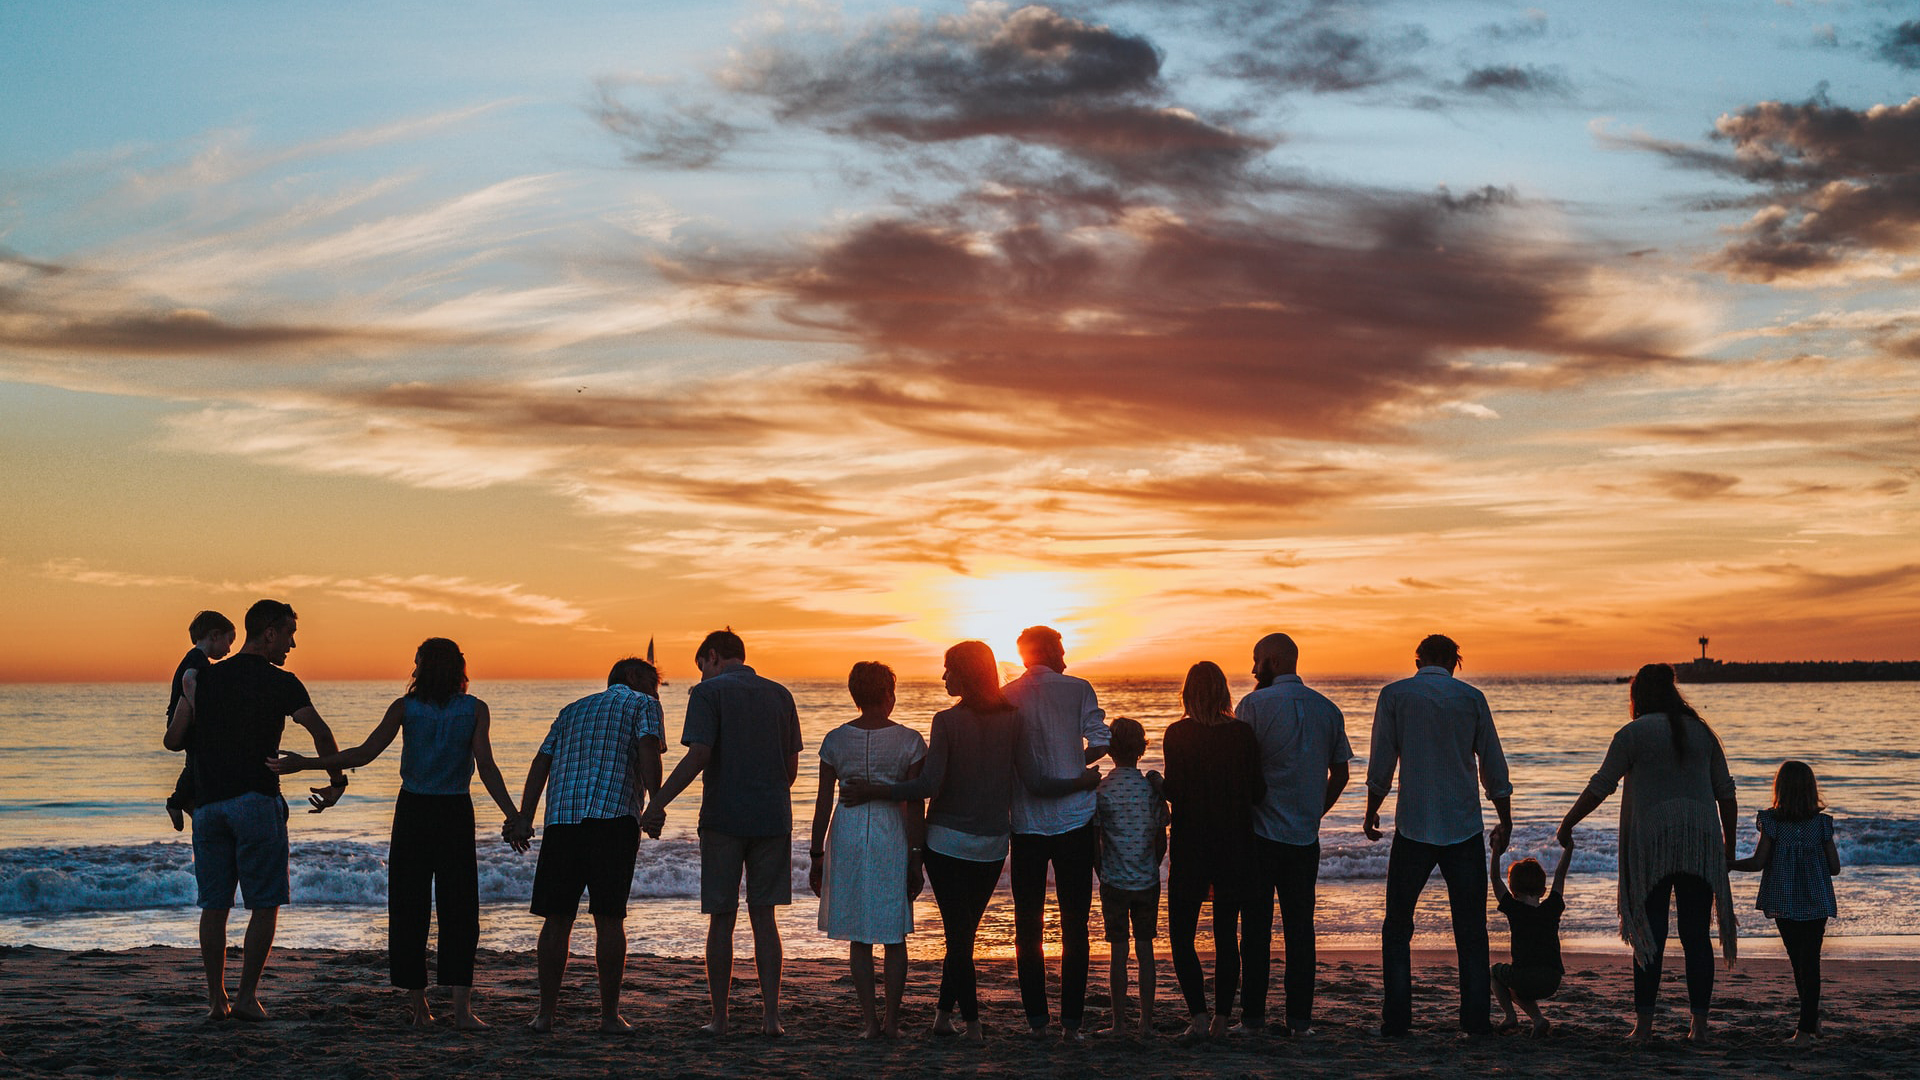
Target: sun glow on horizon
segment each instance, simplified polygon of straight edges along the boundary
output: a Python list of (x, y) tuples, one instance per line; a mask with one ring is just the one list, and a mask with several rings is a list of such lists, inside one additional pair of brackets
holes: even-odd
[(1093, 661), (1123, 649), (1135, 635), (1138, 621), (1127, 613), (1128, 602), (1141, 591), (1119, 574), (1027, 569), (1017, 564), (998, 564), (985, 572), (964, 576), (945, 571), (929, 571), (906, 581), (891, 596), (911, 618), (896, 629), (942, 649), (964, 639), (986, 641), (1004, 667), (1020, 667), (1016, 643), (1021, 630), (1034, 625), (1049, 625), (1062, 633), (1071, 662)]

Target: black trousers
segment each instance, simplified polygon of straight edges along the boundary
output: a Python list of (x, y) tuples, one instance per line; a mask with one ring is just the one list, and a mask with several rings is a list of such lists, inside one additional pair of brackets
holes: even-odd
[(1290, 1030), (1305, 1030), (1311, 1026), (1317, 961), (1314, 923), (1320, 843), (1305, 845), (1287, 844), (1254, 837), (1256, 880), (1242, 910), (1243, 1019), (1254, 1025), (1264, 1022), (1270, 981), (1272, 925), (1277, 894), (1284, 941), (1285, 1022)]
[[(1245, 868), (1212, 861), (1190, 860), (1184, 865), (1176, 860), (1168, 879), (1168, 940), (1175, 973), (1190, 1015), (1206, 1012), (1205, 975), (1195, 947), (1200, 908), (1212, 892), (1212, 921), (1215, 955), (1215, 1013), (1221, 1018), (1230, 1014), (1240, 982), (1241, 950), (1237, 932), (1241, 906), (1247, 891)], [(1180, 860), (1179, 847), (1174, 847), (1174, 859)]]
[(1646, 897), (1646, 910), (1656, 948), (1652, 964), (1643, 967), (1637, 959), (1634, 966), (1634, 994), (1636, 1012), (1651, 1012), (1656, 1007), (1668, 930), (1670, 908), (1678, 906), (1678, 931), (1685, 957), (1685, 976), (1691, 1013), (1703, 1015), (1709, 1012), (1715, 978), (1713, 948), (1709, 933), (1709, 924), (1714, 905), (1714, 890), (1705, 879), (1689, 874), (1674, 874), (1660, 880)]
[(1433, 845), (1395, 834), (1390, 848), (1385, 916), (1382, 933), (1382, 960), (1384, 983), (1383, 1032), (1402, 1035), (1411, 1029), (1412, 1006), (1411, 943), (1417, 899), (1437, 865), (1446, 883), (1459, 970), (1460, 1026), (1464, 1031), (1478, 1035), (1491, 1030), (1489, 947), (1486, 913), (1488, 869), (1483, 833), (1452, 845)]
[(1004, 861), (987, 862), (957, 858), (927, 848), (922, 860), (943, 924), (945, 947), (937, 1009), (948, 1012), (958, 1009), (962, 1019), (970, 1023), (978, 1019), (979, 1005), (974, 948), (979, 925), (1003, 870)]
[(389, 955), (391, 984), (404, 989), (423, 989), (427, 984), (427, 947), (430, 907), (436, 907), (439, 920), (437, 984), (471, 987), (479, 933), (477, 865), (473, 803), (468, 795), (423, 795), (402, 790), (396, 803), (389, 851)]
[(1819, 1030), (1820, 956), (1827, 920), (1823, 918), (1811, 920), (1796, 920), (1779, 918), (1776, 924), (1792, 965), (1800, 1006), (1797, 1031), (1816, 1034)]
[(1023, 1006), (1030, 1026), (1043, 1027), (1049, 1019), (1043, 942), (1047, 871), (1052, 866), (1059, 916), (1061, 940), (1061, 1025), (1068, 1031), (1078, 1030), (1083, 1020), (1090, 952), (1089, 929), (1095, 855), (1095, 830), (1092, 824), (1058, 835), (1014, 834), (1011, 844), (1011, 886), (1014, 900), (1017, 972)]

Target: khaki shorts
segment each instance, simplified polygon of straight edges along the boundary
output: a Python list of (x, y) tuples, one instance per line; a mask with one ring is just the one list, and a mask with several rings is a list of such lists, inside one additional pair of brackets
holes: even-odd
[(700, 830), (701, 877), (700, 910), (704, 915), (738, 911), (743, 871), (746, 882), (747, 903), (751, 907), (789, 905), (792, 898), (791, 861), (791, 842), (788, 836), (741, 837), (709, 830)]

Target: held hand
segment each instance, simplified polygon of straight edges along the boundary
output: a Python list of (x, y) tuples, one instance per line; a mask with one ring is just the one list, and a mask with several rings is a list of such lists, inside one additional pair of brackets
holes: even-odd
[(310, 788), (309, 801), (311, 808), (308, 812), (312, 814), (318, 814), (335, 805), (345, 790), (344, 786), (331, 785), (324, 787)]
[(908, 876), (908, 894), (910, 901), (918, 898), (924, 890), (925, 882), (924, 872), (919, 852), (910, 853)]
[(1572, 850), (1575, 846), (1573, 828), (1571, 824), (1563, 821), (1556, 833), (1556, 842), (1563, 848)]
[(813, 894), (817, 897), (822, 896), (823, 878), (823, 859), (812, 859), (808, 874), (808, 885)]
[(878, 788), (862, 780), (843, 780), (838, 791), (843, 804), (850, 807), (859, 805), (877, 799), (882, 794)]
[(665, 824), (665, 809), (663, 805), (656, 804), (647, 808), (640, 818), (640, 828), (651, 838), (658, 839)]
[(509, 844), (516, 853), (524, 853), (530, 850), (534, 829), (529, 819), (522, 818), (509, 818), (503, 824), (502, 839)]
[(1511, 836), (1511, 823), (1503, 822), (1494, 827), (1490, 834), (1489, 839), (1490, 850), (1495, 854), (1501, 854), (1508, 850)]
[(1363, 822), (1363, 831), (1367, 839), (1371, 842), (1378, 842), (1384, 835), (1380, 827), (1380, 819), (1377, 811), (1366, 813)]
[(314, 767), (311, 760), (297, 753), (289, 751), (283, 751), (278, 757), (266, 759), (266, 767), (277, 775), (284, 775), (309, 769)]
[(1087, 766), (1080, 778), (1080, 787), (1084, 790), (1090, 790), (1098, 787), (1102, 778), (1102, 774), (1099, 768), (1092, 766)]

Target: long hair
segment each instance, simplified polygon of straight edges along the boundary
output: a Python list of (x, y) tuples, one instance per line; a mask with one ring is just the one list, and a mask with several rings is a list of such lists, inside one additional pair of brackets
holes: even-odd
[(1204, 724), (1216, 724), (1233, 718), (1233, 701), (1226, 676), (1218, 665), (1210, 661), (1201, 661), (1192, 666), (1186, 676), (1181, 695), (1185, 716)]
[(1772, 807), (1777, 820), (1784, 822), (1797, 822), (1811, 819), (1825, 809), (1826, 804), (1820, 794), (1815, 776), (1809, 765), (1799, 760), (1787, 760), (1779, 768), (1774, 782)]
[(1635, 675), (1630, 685), (1630, 710), (1634, 717), (1657, 712), (1665, 714), (1669, 723), (1671, 738), (1676, 757), (1686, 754), (1686, 721), (1690, 718), (1705, 724), (1705, 720), (1684, 698), (1678, 689), (1673, 668), (1666, 663), (1652, 663), (1643, 666)]
[(429, 638), (421, 643), (416, 652), (416, 671), (405, 696), (436, 706), (445, 706), (455, 695), (466, 692), (468, 685), (465, 657), (454, 641), (444, 638)]
[(946, 651), (944, 661), (947, 671), (957, 685), (961, 704), (977, 713), (993, 713), (1011, 711), (1014, 707), (1001, 688), (998, 665), (990, 646), (981, 641), (969, 640), (957, 643)]

